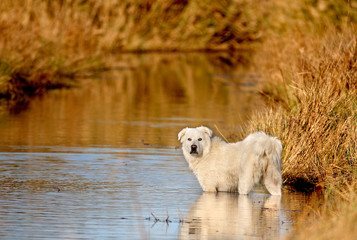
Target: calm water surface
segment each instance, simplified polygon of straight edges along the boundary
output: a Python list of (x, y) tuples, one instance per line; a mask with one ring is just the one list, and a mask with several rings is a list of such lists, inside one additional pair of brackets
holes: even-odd
[(309, 198), (304, 195), (284, 192), (282, 197), (272, 197), (263, 189), (258, 187), (249, 195), (203, 193), (195, 178), (188, 168), (177, 141), (177, 133), (185, 126), (207, 125), (213, 129), (218, 126), (223, 134), (234, 132), (239, 136), (241, 127), (252, 112), (258, 109), (262, 104), (254, 89), (258, 79), (239, 63), (230, 62), (227, 66), (226, 56), (195, 54), (157, 54), (137, 56), (122, 56), (113, 63), (114, 70), (102, 74), (98, 79), (84, 80), (84, 87), (54, 91), (41, 98), (34, 99), (25, 111), (14, 113), (2, 112), (0, 116), (0, 239), (281, 239), (291, 231), (295, 221)]

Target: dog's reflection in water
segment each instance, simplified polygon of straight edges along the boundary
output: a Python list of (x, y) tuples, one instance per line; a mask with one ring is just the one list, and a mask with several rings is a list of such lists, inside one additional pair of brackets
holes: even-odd
[(181, 239), (279, 239), (280, 217), (280, 196), (270, 196), (266, 194), (254, 194), (254, 196), (234, 194), (230, 193), (218, 192), (220, 193), (203, 193), (192, 207), (181, 229)]

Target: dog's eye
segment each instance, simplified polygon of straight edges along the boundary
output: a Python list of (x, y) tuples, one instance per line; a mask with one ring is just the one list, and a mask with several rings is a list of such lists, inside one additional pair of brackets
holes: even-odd
[(193, 139), (189, 138), (186, 140), (190, 141)]
[(202, 141), (202, 138), (199, 138), (198, 141)]

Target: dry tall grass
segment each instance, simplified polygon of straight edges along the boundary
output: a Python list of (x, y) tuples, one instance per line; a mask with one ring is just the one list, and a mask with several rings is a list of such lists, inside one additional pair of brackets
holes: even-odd
[(37, 94), (52, 88), (67, 86), (74, 78), (107, 64), (105, 60), (106, 55), (115, 51), (190, 50), (223, 50), (241, 48), (244, 42), (254, 42), (257, 37), (257, 23), (256, 19), (247, 6), (249, 1), (244, 0), (234, 1), (140, 0), (133, 1), (129, 0), (84, 0), (26, 0), (2, 0), (0, 6), (0, 97), (9, 99), (20, 100), (28, 95)]
[[(0, 97), (21, 102), (27, 99), (28, 95), (33, 95), (40, 94), (48, 89), (67, 86), (72, 82), (74, 77), (84, 73), (93, 66), (98, 65), (94, 61), (96, 53), (91, 47), (92, 41), (88, 30), (85, 25), (76, 20), (76, 16), (68, 17), (69, 14), (65, 8), (51, 8), (50, 5), (55, 1), (6, 1), (1, 1), (0, 8)], [(57, 13), (54, 17), (52, 14), (51, 9)]]
[[(342, 34), (333, 31), (322, 39), (312, 39), (300, 37), (299, 43), (285, 45), (284, 54), (285, 58), (269, 59), (270, 63), (276, 61), (275, 71), (271, 70), (267, 79), (268, 83), (262, 92), (269, 100), (273, 109), (254, 116), (248, 127), (249, 131), (259, 129), (277, 136), (282, 140), (284, 148), (283, 161), (283, 176), (285, 184), (303, 190), (324, 189), (334, 188), (342, 184), (355, 181), (357, 176), (356, 168), (357, 158), (357, 40), (355, 31), (351, 30)], [(270, 55), (272, 50), (276, 50), (270, 44), (266, 54)]]
[(73, 79), (96, 69), (102, 68), (108, 53), (123, 51), (146, 51), (233, 50), (255, 46), (257, 40), (264, 38), (269, 31), (279, 34), (296, 25), (309, 29), (317, 29), (312, 26), (322, 27), (331, 22), (338, 26), (355, 17), (352, 13), (353, 8), (348, 7), (350, 1), (335, 1), (331, 0), (286, 2), (281, 0), (266, 1), (232, 0), (216, 1), (160, 0), (2, 0), (0, 6), (0, 98), (20, 100), (29, 95), (41, 93), (48, 89), (67, 86), (72, 83)]
[(270, 110), (254, 115), (247, 125), (247, 132), (261, 130), (279, 137), (283, 144), (283, 167), (282, 172), (285, 185), (294, 189), (305, 191), (316, 191), (324, 197), (321, 202), (317, 203), (308, 214), (304, 214), (296, 226), (296, 231), (291, 234), (290, 239), (354, 239), (356, 235), (357, 213), (356, 185), (357, 181), (357, 36), (354, 23), (344, 25), (343, 31), (336, 30), (336, 26), (330, 26), (326, 28), (324, 33), (315, 35), (310, 32), (292, 31), (287, 35), (271, 39), (265, 42), (261, 52), (257, 52), (257, 68), (265, 80), (261, 92), (270, 106)]

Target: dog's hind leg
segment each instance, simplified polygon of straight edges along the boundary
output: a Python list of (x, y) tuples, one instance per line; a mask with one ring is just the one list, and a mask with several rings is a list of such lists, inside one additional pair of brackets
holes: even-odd
[(274, 165), (270, 164), (267, 165), (266, 171), (263, 177), (263, 182), (266, 188), (269, 192), (270, 194), (275, 195), (281, 195), (281, 192), (282, 180), (280, 171)]

